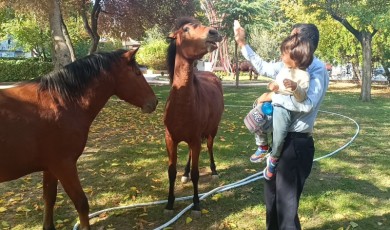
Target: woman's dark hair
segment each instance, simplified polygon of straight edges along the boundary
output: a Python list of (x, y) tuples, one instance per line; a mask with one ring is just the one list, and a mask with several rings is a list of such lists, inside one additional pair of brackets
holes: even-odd
[(285, 39), (283, 41), (280, 48), (282, 54), (284, 54), (288, 53), (290, 57), (295, 63), (299, 69), (306, 70), (312, 62), (313, 61), (314, 47), (312, 43), (308, 38), (304, 37), (297, 33), (296, 33), (292, 35), (291, 35)]
[(314, 51), (317, 49), (319, 41), (319, 31), (317, 27), (313, 24), (301, 23), (297, 24), (296, 23), (293, 27), (293, 30), (297, 30), (296, 31), (299, 35), (308, 39), (312, 42), (312, 44), (314, 47)]

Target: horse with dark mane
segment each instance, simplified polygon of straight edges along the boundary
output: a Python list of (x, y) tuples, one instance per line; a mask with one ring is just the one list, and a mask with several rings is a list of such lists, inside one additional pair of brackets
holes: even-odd
[(141, 108), (143, 112), (150, 113), (155, 110), (157, 103), (155, 94), (143, 76), (135, 60), (135, 54), (138, 50), (120, 50), (109, 53), (97, 53), (76, 61), (57, 71), (52, 72), (36, 80), (22, 83), (12, 88), (0, 90), (0, 182), (10, 181), (34, 172), (43, 171), (44, 224), (43, 229), (55, 229), (53, 218), (53, 211), (56, 198), (58, 181), (60, 181), (64, 189), (74, 204), (79, 216), (80, 228), (84, 230), (90, 229), (88, 201), (81, 186), (77, 171), (76, 163), (83, 151), (86, 144), (90, 126), (97, 115), (112, 95), (116, 95), (121, 99), (131, 104)]
[[(243, 61), (238, 64), (238, 70), (241, 72), (248, 72), (249, 74), (249, 80), (252, 80), (252, 75), (255, 81), (258, 77), (258, 73), (257, 71), (250, 62), (251, 61)], [(233, 73), (236, 73), (236, 64), (234, 63), (233, 62), (232, 67)]]
[(217, 175), (216, 169), (213, 156), (213, 144), (224, 109), (223, 92), (220, 79), (214, 73), (203, 71), (195, 71), (193, 65), (194, 61), (203, 57), (206, 53), (211, 52), (218, 48), (216, 42), (220, 42), (222, 38), (220, 34), (214, 28), (201, 25), (197, 20), (190, 18), (181, 18), (175, 25), (174, 32), (169, 35), (171, 41), (168, 50), (168, 68), (170, 80), (172, 85), (166, 105), (164, 117), (166, 146), (169, 157), (169, 166), (168, 170), (169, 178), (169, 188), (168, 203), (165, 210), (173, 210), (174, 198), (174, 185), (177, 172), (176, 166), (177, 162), (177, 147), (179, 143), (183, 141), (187, 143), (189, 147), (189, 157), (184, 176), (188, 177), (191, 161), (191, 177), (193, 184), (194, 193), (193, 200), (194, 206), (192, 211), (200, 211), (200, 207), (198, 194), (199, 166), (199, 156), (201, 149), (202, 140), (207, 139), (207, 146), (210, 158), (210, 165), (213, 175)]

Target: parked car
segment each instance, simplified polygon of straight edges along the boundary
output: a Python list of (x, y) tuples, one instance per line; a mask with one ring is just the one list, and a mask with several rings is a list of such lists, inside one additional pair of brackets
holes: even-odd
[(385, 71), (383, 67), (379, 67), (374, 69), (373, 68), (372, 80), (375, 81), (387, 81), (387, 77), (385, 75)]

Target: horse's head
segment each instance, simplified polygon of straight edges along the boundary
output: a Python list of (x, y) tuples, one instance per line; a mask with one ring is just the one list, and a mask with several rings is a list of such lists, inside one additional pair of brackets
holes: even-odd
[(133, 49), (124, 53), (119, 64), (121, 68), (117, 68), (117, 76), (115, 84), (115, 93), (119, 98), (136, 106), (142, 108), (142, 112), (152, 113), (156, 108), (158, 101), (151, 87), (147, 82), (135, 60), (135, 55), (138, 49)]
[(176, 50), (182, 54), (185, 58), (193, 60), (202, 58), (206, 53), (211, 52), (218, 48), (216, 43), (221, 41), (222, 37), (215, 28), (202, 25), (200, 22), (192, 18), (180, 18), (175, 27), (175, 31), (169, 35), (169, 38), (174, 39), (176, 44), (177, 49)]

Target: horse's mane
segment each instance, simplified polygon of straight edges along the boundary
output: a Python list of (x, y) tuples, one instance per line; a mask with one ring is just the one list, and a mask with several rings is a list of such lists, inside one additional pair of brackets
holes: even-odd
[[(171, 39), (167, 51), (167, 65), (169, 76), (170, 82), (172, 85), (173, 80), (175, 63), (176, 47), (176, 41), (175, 39)], [(173, 34), (174, 33), (186, 24), (191, 23), (195, 24), (199, 24), (201, 23), (197, 20), (193, 18), (189, 17), (183, 17), (178, 19), (177, 19), (172, 29)]]
[(122, 55), (127, 50), (118, 50), (113, 52), (103, 52), (91, 54), (83, 58), (77, 60), (65, 66), (57, 71), (54, 71), (35, 80), (39, 85), (39, 91), (41, 92), (47, 90), (50, 92), (55, 91), (64, 99), (72, 101), (77, 100), (82, 94), (92, 80), (100, 76), (101, 71), (110, 71), (112, 64), (120, 59)]

